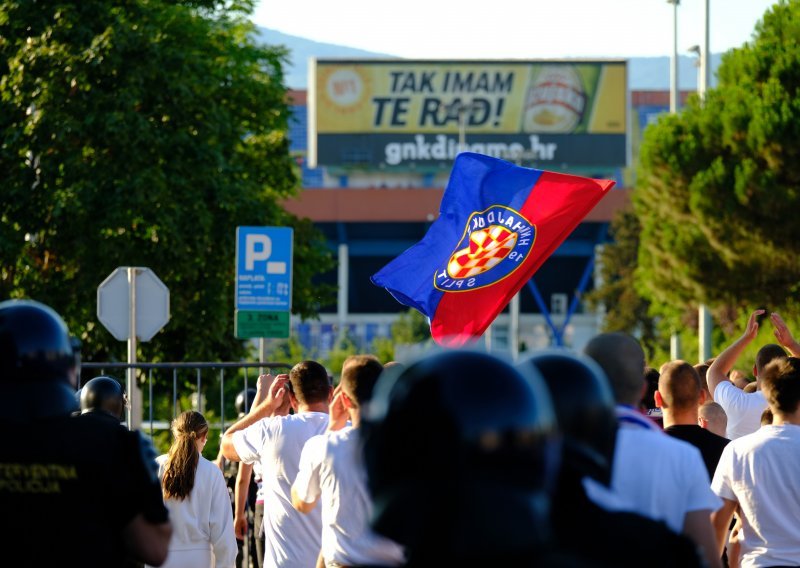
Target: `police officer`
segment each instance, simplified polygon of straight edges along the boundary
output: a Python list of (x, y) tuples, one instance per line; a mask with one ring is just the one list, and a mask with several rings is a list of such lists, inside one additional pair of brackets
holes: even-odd
[(3, 449), (0, 453), (0, 500), (3, 510), (0, 520), (0, 543), (6, 555), (37, 555), (22, 564), (94, 567), (120, 566), (131, 559), (159, 567), (166, 559), (171, 529), (154, 468), (154, 452), (138, 433), (130, 432), (118, 424), (84, 420), (70, 416), (77, 408), (75, 393), (79, 363), (65, 324), (58, 314), (46, 305), (30, 300), (12, 300), (0, 303), (0, 430), (6, 434)]
[(613, 567), (701, 567), (703, 563), (693, 542), (686, 537), (673, 533), (665, 524), (634, 513), (608, 511), (596, 504), (590, 496), (608, 498), (617, 428), (615, 404), (610, 385), (602, 369), (592, 360), (563, 349), (538, 351), (521, 361), (517, 366), (524, 371), (536, 371), (543, 379), (550, 393), (563, 442), (557, 486), (552, 499), (551, 520), (558, 549), (594, 566)]
[(88, 381), (80, 390), (80, 399), (81, 414), (93, 417), (112, 417), (118, 422), (123, 421), (127, 400), (123, 388), (119, 381), (110, 376), (99, 376)]
[(372, 522), (374, 530), (406, 546), (409, 566), (578, 566), (567, 561), (557, 561), (550, 542), (548, 493), (555, 477), (558, 453), (555, 420), (547, 390), (533, 370), (520, 371), (495, 356), (469, 351), (435, 352), (410, 365), (387, 368), (376, 384), (374, 398), (364, 410), (362, 425), (368, 484), (375, 508)]

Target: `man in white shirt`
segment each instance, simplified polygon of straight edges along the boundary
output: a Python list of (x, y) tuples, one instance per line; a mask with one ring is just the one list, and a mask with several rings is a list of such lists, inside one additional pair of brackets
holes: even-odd
[[(309, 568), (315, 565), (320, 550), (322, 525), (319, 511), (304, 516), (292, 507), (290, 487), (299, 470), (300, 456), (304, 445), (312, 437), (323, 433), (327, 430), (329, 404), (332, 398), (332, 389), (326, 369), (319, 362), (303, 361), (294, 366), (288, 375), (277, 375), (268, 390), (268, 395), (264, 398), (262, 384), (273, 379), (269, 375), (259, 377), (258, 388), (259, 392), (249, 414), (232, 425), (223, 436), (221, 444), (223, 454), (226, 458), (247, 463), (261, 462), (265, 503), (264, 531), (266, 543), (264, 566), (271, 568)], [(281, 405), (287, 396), (296, 414), (284, 416), (271, 416)]]
[(712, 488), (723, 500), (723, 507), (712, 517), (720, 552), (725, 545), (725, 539), (733, 513), (738, 510), (737, 517), (741, 517), (741, 568), (800, 565), (800, 525), (797, 521), (797, 514), (800, 509), (800, 478), (797, 474), (800, 469), (800, 358), (789, 357), (775, 361), (764, 369), (761, 378), (761, 387), (773, 415), (773, 423), (731, 442), (724, 450), (712, 482)]
[(785, 347), (796, 357), (800, 353), (800, 347), (794, 339), (783, 321), (777, 313), (771, 314), (770, 318), (775, 328), (775, 336), (782, 345), (768, 344), (759, 349), (753, 370), (756, 380), (756, 392), (747, 393), (733, 384), (727, 377), (741, 354), (756, 337), (759, 329), (759, 319), (765, 315), (765, 310), (761, 309), (753, 312), (750, 316), (744, 334), (716, 357), (707, 372), (708, 387), (714, 399), (725, 411), (728, 419), (726, 437), (732, 440), (759, 430), (761, 415), (767, 405), (764, 395), (760, 390), (760, 375), (765, 367), (775, 359), (786, 356)]
[[(637, 416), (634, 409), (642, 397), (646, 384), (644, 379), (645, 357), (639, 342), (630, 335), (618, 332), (596, 335), (586, 346), (584, 352), (598, 363), (609, 379), (618, 407), (619, 426), (613, 460), (611, 488), (629, 510), (666, 523), (673, 531), (690, 537), (701, 551), (709, 567), (716, 568), (721, 566), (721, 558), (716, 549), (710, 514), (721, 506), (721, 500), (710, 491), (708, 474), (699, 450), (686, 442), (670, 437), (647, 422), (645, 415)], [(618, 506), (610, 501), (596, 504), (611, 509)]]
[[(361, 408), (370, 397), (375, 383), (384, 368), (374, 356), (356, 355), (347, 358), (343, 365), (340, 385), (336, 390), (331, 406), (330, 433), (310, 439), (304, 447), (300, 462), (300, 470), (292, 488), (292, 502), (297, 510), (307, 514), (314, 510), (318, 501), (322, 501), (322, 555), (326, 566), (400, 566), (405, 560), (402, 546), (373, 532), (369, 525), (372, 512), (372, 502), (367, 489), (366, 471), (364, 467), (359, 429)], [(352, 426), (347, 428), (346, 422), (348, 415)]]

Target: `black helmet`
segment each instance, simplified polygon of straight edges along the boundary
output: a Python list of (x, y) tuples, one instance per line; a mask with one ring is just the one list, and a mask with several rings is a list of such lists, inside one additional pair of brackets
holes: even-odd
[(373, 528), (409, 548), (412, 558), (444, 552), (456, 557), (486, 558), (538, 546), (547, 534), (547, 494), (557, 469), (558, 449), (555, 437), (555, 420), (547, 390), (534, 370), (522, 371), (494, 356), (471, 351), (449, 351), (432, 354), (410, 365), (387, 368), (377, 382), (372, 401), (364, 407), (361, 426), (369, 489), (374, 501)]
[(535, 369), (543, 378), (550, 392), (560, 430), (564, 437), (565, 448), (572, 451), (564, 460), (579, 460), (580, 464), (571, 464), (581, 470), (582, 475), (588, 475), (607, 485), (610, 480), (617, 426), (614, 397), (608, 381), (601, 367), (588, 357), (575, 354), (565, 349), (554, 349), (535, 353), (517, 364), (520, 369)]
[(235, 400), (235, 408), (239, 415), (242, 415), (248, 413), (257, 393), (256, 389), (251, 387), (238, 393)]
[(92, 379), (83, 386), (80, 391), (80, 405), (82, 413), (101, 411), (106, 412), (118, 419), (122, 419), (124, 410), (126, 405), (126, 400), (124, 390), (120, 382), (113, 378), (108, 376), (100, 376)]
[(33, 417), (69, 413), (76, 408), (74, 395), (80, 365), (75, 346), (61, 317), (47, 305), (31, 300), (9, 300), (0, 303), (0, 382), (3, 399), (13, 399), (15, 404), (3, 404), (2, 415), (8, 417)]

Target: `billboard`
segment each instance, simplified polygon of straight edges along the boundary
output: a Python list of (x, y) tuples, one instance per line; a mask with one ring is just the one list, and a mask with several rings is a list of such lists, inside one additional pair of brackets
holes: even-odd
[(627, 164), (627, 66), (624, 60), (455, 61), (386, 59), (311, 59), (308, 97), (309, 161), (311, 166), (417, 167), (429, 166), (449, 168), (459, 151), (470, 151), (544, 167), (549, 164), (561, 167), (578, 166), (622, 167)]

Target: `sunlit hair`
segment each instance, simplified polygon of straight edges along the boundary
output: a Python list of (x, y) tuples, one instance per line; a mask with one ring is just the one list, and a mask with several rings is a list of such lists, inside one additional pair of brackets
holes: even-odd
[(762, 390), (773, 414), (792, 414), (797, 411), (800, 401), (800, 359), (792, 357), (778, 358), (767, 365), (761, 378)]
[(312, 404), (322, 402), (327, 402), (330, 391), (330, 383), (327, 371), (320, 363), (310, 360), (306, 360), (298, 363), (291, 368), (289, 375), (293, 394), (297, 399), (300, 404)]
[(195, 411), (185, 411), (173, 420), (171, 427), (174, 440), (169, 450), (168, 457), (165, 464), (162, 485), (164, 497), (183, 500), (190, 494), (194, 485), (197, 466), (200, 456), (196, 441), (208, 433), (209, 428), (208, 423), (203, 415)]
[(340, 383), (343, 389), (354, 405), (354, 406), (359, 407), (371, 398), (374, 385), (384, 368), (375, 356), (369, 355), (352, 355), (347, 358), (343, 364)]

